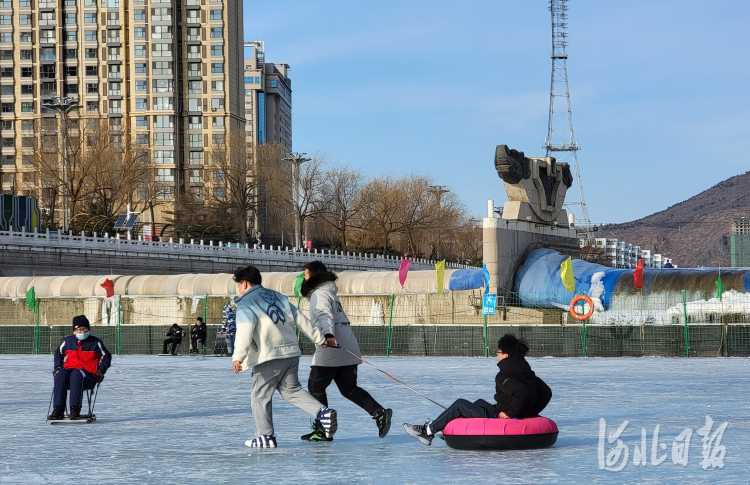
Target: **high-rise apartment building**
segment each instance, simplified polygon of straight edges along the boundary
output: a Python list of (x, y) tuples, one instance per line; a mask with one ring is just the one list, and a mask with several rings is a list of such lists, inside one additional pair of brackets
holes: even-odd
[[(292, 152), (292, 100), (291, 81), (289, 77), (289, 64), (265, 63), (265, 46), (263, 41), (245, 42), (244, 78), (245, 98), (246, 139), (249, 145), (257, 145), (278, 143), (283, 146), (287, 152)], [(283, 216), (272, 214), (264, 197), (263, 187), (259, 187), (259, 204), (252, 221), (252, 231), (257, 239), (273, 244), (284, 244), (281, 237)]]
[(288, 75), (290, 68), (288, 64), (265, 63), (264, 41), (245, 42), (244, 78), (245, 100), (245, 110), (247, 141), (255, 144), (278, 143), (286, 147), (287, 151), (292, 151), (292, 101), (291, 80)]
[(243, 3), (235, 0), (0, 0), (0, 118), (2, 190), (21, 194), (40, 191), (39, 178), (35, 176), (33, 147), (43, 146), (42, 133), (56, 133), (59, 125), (55, 113), (43, 108), (43, 102), (53, 96), (67, 96), (78, 99), (80, 108), (70, 113), (70, 118), (98, 118), (107, 121), (110, 133), (123, 133), (148, 149), (150, 158), (156, 169), (157, 197), (163, 200), (157, 222), (178, 194), (191, 192), (200, 200), (209, 186), (210, 161), (203, 153), (222, 143), (228, 131), (244, 127), (243, 44)]

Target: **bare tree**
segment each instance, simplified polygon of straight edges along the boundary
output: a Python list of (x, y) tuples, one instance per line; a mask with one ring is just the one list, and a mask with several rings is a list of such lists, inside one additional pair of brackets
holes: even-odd
[(389, 174), (374, 179), (367, 184), (363, 190), (369, 202), (358, 219), (357, 227), (364, 231), (373, 231), (382, 242), (383, 254), (387, 254), (391, 237), (403, 230), (403, 220), (400, 216), (402, 208), (405, 203), (405, 195), (401, 181)]
[(366, 192), (362, 190), (367, 179), (361, 170), (352, 169), (349, 165), (340, 165), (336, 164), (326, 169), (323, 174), (320, 197), (321, 201), (321, 215), (326, 222), (335, 229), (338, 234), (343, 250), (347, 251), (347, 232), (351, 227), (353, 222), (357, 217), (369, 204)]

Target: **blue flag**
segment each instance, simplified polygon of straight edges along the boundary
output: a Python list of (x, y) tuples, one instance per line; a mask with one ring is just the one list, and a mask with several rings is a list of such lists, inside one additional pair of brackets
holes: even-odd
[(487, 268), (485, 263), (483, 263), (483, 268), (482, 266), (483, 273), (483, 277), (485, 285), (485, 294), (489, 293), (490, 291), (490, 287), (489, 289), (490, 283), (490, 276)]

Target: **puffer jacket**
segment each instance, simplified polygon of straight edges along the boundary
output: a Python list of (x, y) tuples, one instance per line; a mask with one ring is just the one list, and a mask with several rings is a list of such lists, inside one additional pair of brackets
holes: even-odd
[(236, 318), (237, 298), (231, 298), (229, 302), (224, 306), (222, 314), (222, 325), (221, 329), (229, 335), (234, 335), (236, 332)]
[(257, 285), (250, 288), (239, 300), (237, 305), (235, 346), (232, 360), (241, 362), (243, 371), (267, 361), (301, 356), (295, 329), (295, 325), (317, 345), (322, 345), (325, 341), (322, 331), (312, 325), (309, 319), (290, 303), (287, 297), (275, 291)]
[(361, 357), (361, 352), (347, 316), (344, 311), (337, 295), (338, 291), (335, 281), (337, 277), (331, 272), (319, 272), (303, 283), (301, 290), (302, 295), (309, 298), (310, 318), (315, 327), (321, 329), (323, 334), (334, 336), (342, 349), (326, 348), (326, 349), (317, 344), (311, 365), (325, 367), (338, 367), (361, 364), (360, 360), (343, 350), (346, 349)]

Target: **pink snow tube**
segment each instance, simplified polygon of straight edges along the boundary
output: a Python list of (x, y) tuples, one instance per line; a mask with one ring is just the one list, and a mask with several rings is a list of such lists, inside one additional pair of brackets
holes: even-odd
[(534, 418), (516, 419), (461, 418), (450, 421), (443, 432), (447, 445), (453, 448), (478, 450), (479, 449), (526, 449), (550, 447), (557, 441), (558, 429), (556, 423), (548, 418), (539, 416)]

